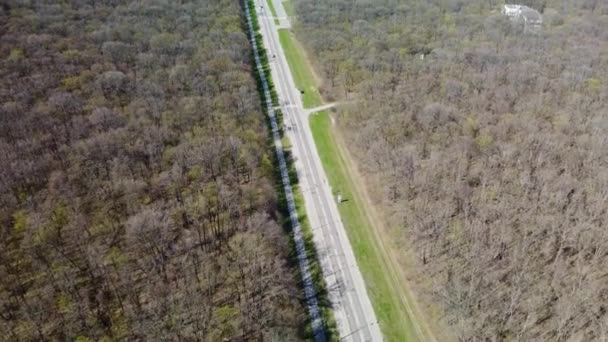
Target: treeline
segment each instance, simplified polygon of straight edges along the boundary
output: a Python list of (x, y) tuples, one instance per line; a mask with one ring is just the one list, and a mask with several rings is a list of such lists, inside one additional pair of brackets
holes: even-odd
[(327, 98), (351, 99), (354, 104), (338, 111), (338, 122), (362, 171), (369, 179), (389, 224), (402, 241), (403, 249), (417, 256), (417, 269), (412, 271), (423, 301), (435, 301), (443, 313), (441, 320), (447, 331), (461, 341), (600, 341), (608, 338), (608, 234), (607, 225), (608, 171), (608, 59), (608, 2), (596, 0), (541, 0), (524, 2), (543, 12), (544, 24), (540, 32), (525, 31), (521, 24), (513, 24), (499, 13), (502, 1), (424, 0), (345, 1), (341, 0), (297, 0), (298, 36), (306, 43), (325, 79), (324, 93)]
[(7, 1), (0, 3), (0, 281), (0, 339), (10, 341), (87, 340), (196, 341), (302, 340), (306, 319), (294, 266), (288, 262), (288, 241), (281, 228), (266, 126), (250, 64), (251, 56), (240, 0), (137, 0)]

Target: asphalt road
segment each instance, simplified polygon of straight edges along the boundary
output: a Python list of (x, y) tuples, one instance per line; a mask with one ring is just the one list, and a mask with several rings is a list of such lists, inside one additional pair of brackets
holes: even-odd
[[(339, 214), (336, 200), (331, 190), (315, 147), (307, 116), (308, 112), (303, 109), (299, 91), (295, 86), (286, 57), (280, 43), (276, 26), (271, 13), (267, 8), (265, 0), (256, 0), (256, 6), (261, 32), (270, 62), (272, 77), (280, 101), (287, 134), (292, 144), (292, 152), (296, 160), (295, 164), (304, 198), (307, 215), (313, 231), (315, 242), (341, 339), (347, 341), (382, 341), (382, 335), (359, 269)], [(282, 6), (281, 1), (274, 1), (274, 7)]]
[(311, 278), (309, 263), (305, 248), (304, 240), (296, 208), (286, 161), (283, 148), (275, 110), (272, 105), (268, 83), (263, 68), (253, 29), (251, 15), (248, 4), (248, 0), (244, 0), (244, 4), (249, 32), (255, 59), (257, 71), (262, 84), (267, 108), (267, 114), (270, 120), (274, 145), (280, 169), (281, 179), (284, 188), (289, 214), (299, 267), (303, 281), (306, 302), (311, 322), (311, 326), (315, 342), (326, 342), (326, 334), (322, 324), (321, 315), (319, 308), (316, 290)]

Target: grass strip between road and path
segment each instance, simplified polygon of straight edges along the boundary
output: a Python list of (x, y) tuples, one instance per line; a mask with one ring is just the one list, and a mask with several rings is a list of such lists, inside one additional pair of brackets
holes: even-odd
[(280, 24), (276, 10), (274, 6), (274, 0), (267, 0), (267, 4), (270, 9), (272, 15), (274, 19), (275, 24), (278, 25)]
[[(329, 299), (327, 290), (316, 248), (314, 244), (312, 231), (306, 215), (303, 200), (303, 196), (300, 189), (293, 159), (291, 155), (291, 143), (283, 146), (297, 213), (304, 239), (305, 248), (309, 263), (309, 269), (317, 295), (318, 304), (321, 312), (321, 316), (328, 341), (338, 341), (339, 337), (335, 320)], [(303, 278), (297, 265), (296, 247), (294, 242), (286, 197), (282, 182), (279, 164), (274, 153), (270, 153), (274, 166), (273, 173), (276, 191), (278, 195), (278, 207), (282, 217), (282, 227), (288, 233), (290, 250), (289, 255), (290, 261), (297, 272), (298, 280)], [(259, 24), (253, 0), (247, 1), (250, 10), (256, 43), (271, 96), (272, 106), (278, 106), (278, 97), (272, 83), (271, 73), (266, 51), (260, 31)], [(267, 110), (264, 92), (260, 77), (257, 73), (252, 70), (257, 83), (263, 111)], [(289, 141), (282, 129), (282, 122), (283, 116), (280, 110), (276, 110), (275, 115), (278, 121), (279, 131), (282, 141)], [(306, 329), (306, 336), (313, 337), (309, 320)], [(269, 134), (268, 141), (269, 151), (274, 149), (271, 135)], [(272, 130), (270, 121), (267, 117), (268, 129)], [(302, 281), (298, 282), (303, 286)]]
[(303, 90), (302, 99), (304, 108), (312, 108), (320, 106), (323, 103), (322, 98), (318, 90), (318, 84), (310, 68), (310, 64), (305, 54), (305, 50), (297, 40), (291, 31), (287, 29), (278, 30), (281, 45), (284, 51), (295, 83), (297, 87), (302, 93)]
[(372, 230), (374, 229), (365, 214), (365, 206), (360, 198), (356, 195), (355, 185), (349, 176), (347, 165), (338, 147), (332, 132), (332, 122), (328, 112), (320, 112), (310, 116), (309, 121), (316, 146), (322, 163), (335, 196), (339, 191), (345, 201), (339, 204), (338, 208), (359, 266), (365, 281), (368, 292), (383, 334), (387, 341), (418, 341), (416, 333), (409, 314), (401, 299), (396, 287), (402, 284), (391, 284), (391, 279), (387, 274), (391, 268), (386, 265), (386, 261), (380, 253), (380, 248)]
[(288, 0), (287, 1), (283, 1), (282, 3), (286, 13), (289, 17), (294, 17), (295, 15), (295, 13), (293, 7), (292, 1)]

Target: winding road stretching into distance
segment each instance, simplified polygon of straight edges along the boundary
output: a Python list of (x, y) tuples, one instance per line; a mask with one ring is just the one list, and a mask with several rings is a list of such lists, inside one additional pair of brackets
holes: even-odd
[[(309, 112), (304, 110), (299, 91), (296, 87), (284, 52), (280, 44), (277, 28), (271, 13), (267, 8), (265, 0), (255, 0), (260, 29), (270, 62), (271, 73), (281, 106), (287, 135), (292, 143), (292, 151), (300, 185), (304, 197), (307, 216), (311, 225), (318, 254), (341, 340), (350, 341), (382, 341), (382, 335), (361, 274), (357, 264), (334, 198), (315, 147), (308, 121)], [(285, 13), (279, 0), (272, 2), (279, 13)]]

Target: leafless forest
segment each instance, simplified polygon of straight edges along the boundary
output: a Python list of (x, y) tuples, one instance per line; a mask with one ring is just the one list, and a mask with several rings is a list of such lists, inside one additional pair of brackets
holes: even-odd
[(239, 0), (69, 0), (5, 0), (0, 2), (0, 341), (103, 341), (136, 340), (146, 341), (301, 340), (306, 320), (294, 266), (289, 263), (288, 242), (281, 225), (265, 122), (250, 65), (250, 50)]
[(521, 23), (513, 24), (499, 13), (502, 2), (475, 0), (296, 0), (297, 34), (306, 44), (325, 80), (323, 92), (328, 99), (351, 99), (354, 104), (338, 111), (338, 122), (363, 173), (370, 176), (370, 184), (391, 228), (397, 231), (405, 250), (416, 256), (415, 282), (430, 284), (420, 296), (435, 303), (443, 312), (441, 322), (461, 341), (602, 341), (608, 339), (608, 204), (608, 3), (600, 0), (543, 0), (521, 1), (543, 13), (544, 21), (541, 32), (525, 34)]

